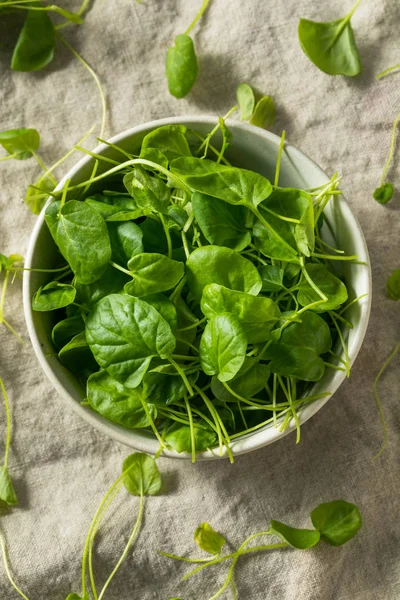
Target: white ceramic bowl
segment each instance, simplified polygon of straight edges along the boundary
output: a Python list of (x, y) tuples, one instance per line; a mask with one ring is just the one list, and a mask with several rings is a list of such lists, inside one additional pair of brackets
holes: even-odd
[[(141, 451), (153, 454), (160, 448), (157, 440), (145, 431), (131, 430), (110, 422), (80, 403), (84, 398), (84, 391), (73, 376), (58, 361), (51, 343), (52, 314), (31, 311), (31, 299), (37, 288), (48, 280), (48, 274), (25, 271), (23, 290), (25, 317), (34, 349), (42, 368), (66, 405), (99, 430), (118, 441)], [(340, 266), (351, 298), (369, 294), (350, 308), (347, 315), (355, 326), (348, 334), (349, 354), (353, 363), (359, 351), (367, 329), (371, 300), (371, 272), (367, 246), (359, 224), (343, 196), (336, 196), (328, 205), (326, 212), (335, 233), (336, 245), (350, 255), (356, 254), (367, 265), (358, 265), (341, 262)], [(277, 153), (280, 140), (276, 135), (257, 127), (229, 120), (228, 125), (233, 134), (232, 147), (227, 153), (235, 165), (254, 170), (273, 180)], [(281, 164), (280, 185), (289, 187), (312, 188), (328, 182), (329, 178), (319, 166), (293, 146), (286, 145)], [(216, 123), (216, 117), (174, 117), (151, 122), (131, 129), (114, 137), (109, 141), (136, 154), (144, 135), (159, 126), (180, 123), (203, 134), (207, 133)], [(57, 253), (55, 245), (45, 223), (43, 210), (31, 235), (25, 266), (29, 268), (53, 268)], [(295, 425), (292, 421), (283, 433), (270, 425), (234, 440), (230, 446), (234, 455), (249, 452), (278, 440), (294, 429)], [(333, 394), (345, 379), (345, 372), (327, 369), (323, 378), (313, 386), (312, 394), (328, 392)], [(68, 172), (56, 189), (61, 190), (66, 179), (70, 179), (72, 186), (90, 177), (94, 162), (93, 157), (87, 156)], [(309, 404), (299, 410), (299, 418), (302, 425), (329, 400), (328, 396)], [(93, 152), (121, 160), (121, 154), (102, 143)], [(219, 458), (218, 450), (199, 453), (198, 459), (210, 459)], [(189, 454), (164, 451), (164, 456), (189, 459)], [(99, 167), (103, 169), (107, 163), (100, 161)], [(337, 352), (341, 352), (338, 345)]]

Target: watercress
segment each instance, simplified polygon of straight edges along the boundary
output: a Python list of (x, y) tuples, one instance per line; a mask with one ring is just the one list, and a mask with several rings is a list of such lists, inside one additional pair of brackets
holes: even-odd
[(361, 71), (361, 61), (354, 34), (351, 24), (351, 19), (361, 0), (357, 0), (350, 12), (345, 17), (329, 22), (315, 22), (304, 18), (300, 19), (298, 30), (299, 41), (302, 49), (309, 59), (322, 71), (330, 75), (338, 75), (353, 76), (358, 75)]
[[(74, 374), (86, 392), (86, 408), (125, 428), (150, 430), (160, 443), (160, 448), (191, 453), (193, 462), (197, 453), (216, 446), (233, 460), (230, 442), (269, 423), (284, 430), (293, 421), (300, 441), (300, 408), (325, 394), (312, 394), (312, 382), (320, 380), (327, 368), (349, 371), (350, 360), (345, 339), (345, 328), (353, 325), (340, 315), (351, 303), (346, 286), (330, 267), (334, 261), (357, 259), (330, 246), (327, 254), (323, 231), (330, 225), (323, 211), (332, 195), (340, 193), (337, 174), (326, 184), (312, 190), (279, 187), (280, 158), (284, 148), (284, 133), (279, 148), (274, 184), (260, 174), (229, 163), (226, 151), (232, 141), (223, 117), (206, 137), (181, 125), (162, 126), (146, 134), (135, 157), (121, 150), (121, 162), (111, 161), (106, 171), (98, 175), (95, 168), (88, 180), (72, 186), (69, 181), (48, 206), (44, 215), (52, 236), (66, 263), (35, 295), (32, 301), (34, 310), (53, 310), (56, 320), (51, 337), (61, 363)], [(223, 136), (220, 150), (212, 145), (212, 136), (219, 130)], [(336, 340), (343, 346), (343, 359), (330, 349)]]

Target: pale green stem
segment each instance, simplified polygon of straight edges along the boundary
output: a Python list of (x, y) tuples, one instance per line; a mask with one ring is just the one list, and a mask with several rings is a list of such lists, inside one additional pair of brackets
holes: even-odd
[(9, 402), (7, 393), (2, 379), (0, 376), (0, 387), (3, 395), (6, 414), (6, 438), (5, 447), (4, 465), (7, 469), (8, 467), (9, 452), (11, 441), (11, 414)]
[(124, 561), (133, 543), (139, 529), (141, 522), (143, 514), (144, 504), (144, 497), (143, 492), (140, 497), (139, 513), (134, 527), (131, 535), (120, 558), (117, 563), (112, 572), (108, 578), (102, 589), (100, 594), (98, 600), (102, 600), (107, 589), (113, 578), (119, 569), (121, 565)]
[(0, 532), (0, 544), (2, 548), (3, 561), (6, 573), (9, 580), (11, 584), (17, 593), (25, 600), (29, 600), (28, 598), (21, 590), (17, 585), (14, 580), (11, 574), (8, 561), (5, 543), (3, 535)]
[(311, 287), (324, 302), (328, 301), (327, 297), (314, 282), (308, 273), (305, 267), (304, 257), (300, 257), (300, 262), (301, 270), (305, 278)]
[(196, 448), (195, 435), (194, 428), (193, 417), (189, 401), (188, 400), (186, 394), (184, 397), (184, 401), (186, 406), (186, 410), (187, 410), (190, 427), (191, 444), (192, 448), (192, 463), (195, 463), (196, 459)]
[(188, 391), (190, 396), (194, 395), (193, 389), (183, 370), (175, 360), (170, 356), (169, 355), (168, 359), (174, 367), (181, 377)]
[(383, 453), (387, 446), (388, 439), (386, 421), (381, 402), (379, 398), (377, 386), (380, 379), (383, 374), (400, 349), (400, 344), (397, 344), (381, 368), (378, 374), (375, 379), (373, 387), (374, 396), (375, 400), (379, 413), (382, 425), (383, 435), (383, 442), (379, 451), (375, 456), (374, 459), (378, 458)]
[(160, 212), (159, 215), (163, 227), (167, 242), (168, 252), (168, 258), (172, 259), (172, 243), (170, 233), (164, 217)]
[(188, 35), (193, 28), (204, 13), (209, 3), (209, 0), (204, 0), (199, 12), (198, 13), (193, 21), (190, 25), (185, 32), (185, 35)]
[(44, 173), (42, 177), (46, 177), (51, 180), (52, 184), (55, 186), (57, 185), (57, 181), (51, 174), (49, 170), (44, 163), (37, 153), (35, 151), (31, 150), (32, 154), (35, 158), (41, 168), (43, 169)]
[(376, 79), (379, 79), (384, 77), (394, 71), (400, 68), (400, 63), (388, 68), (381, 72), (376, 75)]
[(400, 112), (396, 118), (393, 125), (392, 132), (390, 148), (389, 155), (383, 171), (381, 181), (381, 185), (384, 185), (388, 171), (390, 167), (393, 157), (395, 149), (397, 129), (398, 125), (400, 121)]
[(9, 271), (7, 270), (5, 274), (4, 283), (3, 281), (2, 291), (0, 299), (0, 324), (3, 323), (4, 319), (4, 308), (6, 293), (8, 285), (9, 275)]
[(275, 174), (274, 181), (274, 187), (278, 186), (279, 182), (280, 171), (281, 163), (281, 159), (284, 147), (286, 133), (283, 129), (281, 136), (280, 144), (279, 146), (277, 158)]

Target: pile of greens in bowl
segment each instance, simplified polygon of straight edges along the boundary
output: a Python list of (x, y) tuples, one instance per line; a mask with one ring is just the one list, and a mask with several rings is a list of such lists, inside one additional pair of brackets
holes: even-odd
[[(121, 162), (97, 155), (91, 178), (75, 186), (68, 182), (45, 210), (45, 220), (64, 261), (53, 280), (38, 290), (32, 299), (34, 311), (56, 311), (52, 339), (60, 360), (86, 388), (86, 403), (106, 419), (131, 429), (142, 428), (151, 429), (162, 447), (193, 453), (214, 447), (225, 448), (231, 458), (230, 441), (272, 422), (283, 431), (293, 418), (299, 431), (298, 408), (327, 394), (312, 394), (313, 383), (321, 379), (327, 367), (349, 371), (349, 362), (342, 329), (352, 325), (341, 315), (349, 304), (346, 286), (332, 271), (333, 260), (356, 260), (322, 241), (320, 227), (330, 227), (323, 211), (329, 199), (338, 193), (338, 179), (335, 175), (327, 185), (311, 190), (278, 187), (280, 155), (274, 185), (259, 173), (231, 166), (225, 156), (229, 134), (222, 120), (223, 147), (219, 151), (211, 144), (216, 128), (205, 138), (181, 125), (162, 126), (144, 136), (139, 156), (120, 149)], [(343, 359), (332, 352), (332, 346), (338, 335), (343, 346)], [(96, 176), (99, 161), (106, 161), (108, 171)]]

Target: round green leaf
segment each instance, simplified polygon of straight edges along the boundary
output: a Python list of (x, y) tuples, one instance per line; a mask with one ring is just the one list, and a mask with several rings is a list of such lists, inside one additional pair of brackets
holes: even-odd
[[(306, 265), (306, 270), (312, 280), (325, 295), (328, 299), (327, 301), (311, 308), (316, 312), (324, 312), (337, 309), (347, 300), (348, 296), (347, 289), (344, 283), (331, 273), (327, 269), (324, 265), (311, 263)], [(322, 299), (319, 296), (310, 285), (304, 277), (299, 285), (299, 291), (297, 297), (298, 301), (301, 306), (306, 306)]]
[(276, 119), (276, 108), (274, 100), (269, 96), (264, 96), (258, 101), (253, 114), (250, 119), (250, 124), (260, 127), (268, 128), (272, 127), (275, 123)]
[(129, 469), (123, 480), (126, 488), (129, 493), (134, 496), (151, 495), (155, 495), (160, 491), (162, 483), (159, 471), (155, 461), (151, 456), (141, 453), (133, 453), (124, 460), (123, 467), (123, 473)]
[[(169, 430), (165, 438), (165, 442), (179, 453), (183, 452), (192, 453), (192, 444), (190, 427), (176, 422)], [(194, 428), (195, 448), (196, 452), (204, 451), (213, 446), (217, 439), (217, 434), (209, 426), (201, 426), (195, 423)]]
[(125, 292), (133, 296), (140, 297), (168, 290), (174, 287), (182, 278), (184, 274), (184, 266), (182, 262), (173, 260), (162, 254), (154, 253), (142, 253), (133, 257), (128, 263), (128, 267), (132, 274), (133, 281), (128, 282), (125, 286)]
[(237, 87), (236, 94), (237, 100), (239, 105), (241, 116), (241, 121), (248, 121), (252, 117), (255, 105), (255, 98), (254, 93), (250, 85), (246, 83), (242, 83)]
[(244, 292), (255, 296), (260, 292), (262, 285), (261, 278), (255, 266), (248, 260), (239, 255), (238, 253), (228, 248), (211, 245), (199, 248), (192, 252), (188, 258), (186, 264), (188, 283), (190, 290), (195, 297), (200, 300), (205, 286), (214, 283), (219, 284), (231, 289)]
[[(27, 128), (22, 128), (18, 129), (13, 129), (1, 132), (0, 133), (0, 144), (10, 155), (19, 160), (24, 160), (30, 158), (33, 152), (39, 148), (40, 142), (40, 137), (38, 131), (35, 129)], [(36, 195), (38, 193), (36, 189), (35, 191)]]
[(201, 550), (213, 555), (218, 555), (221, 551), (227, 540), (219, 533), (212, 528), (212, 526), (205, 522), (199, 525), (194, 534), (194, 540)]
[(343, 545), (356, 535), (362, 525), (362, 518), (359, 510), (356, 505), (340, 500), (330, 502), (321, 504), (312, 511), (311, 515), (311, 519), (314, 526), (321, 534), (321, 535), (330, 545), (337, 546)]
[(228, 313), (224, 313), (213, 317), (208, 323), (203, 333), (200, 344), (200, 359), (202, 368), (207, 375), (216, 375), (220, 381), (228, 381), (232, 379), (240, 369), (244, 362), (247, 348), (247, 340), (239, 321), (235, 316)]
[(24, 26), (22, 28), (13, 53), (11, 67), (14, 71), (28, 72), (38, 70), (43, 68), (53, 60), (56, 41), (56, 35), (54, 26), (48, 14), (44, 11), (28, 10)]
[(304, 529), (293, 528), (278, 521), (271, 520), (270, 525), (270, 533), (277, 536), (294, 548), (302, 550), (310, 548), (316, 545), (320, 539), (320, 535), (319, 531)]
[(168, 87), (171, 94), (177, 98), (182, 98), (186, 96), (193, 86), (196, 80), (198, 72), (198, 67), (196, 54), (193, 42), (190, 36), (185, 34), (180, 34), (175, 37), (175, 45), (168, 49), (166, 61), (166, 75), (168, 83)]
[(393, 271), (391, 275), (387, 278), (386, 287), (387, 296), (393, 300), (396, 301), (400, 300), (400, 269), (398, 269)]
[(32, 301), (32, 306), (33, 310), (43, 312), (55, 310), (68, 306), (75, 300), (76, 290), (74, 286), (60, 283), (55, 281), (48, 284), (40, 288), (35, 294)]
[(376, 189), (373, 194), (373, 198), (379, 203), (384, 205), (388, 203), (392, 198), (394, 194), (394, 186), (390, 183), (385, 183)]

